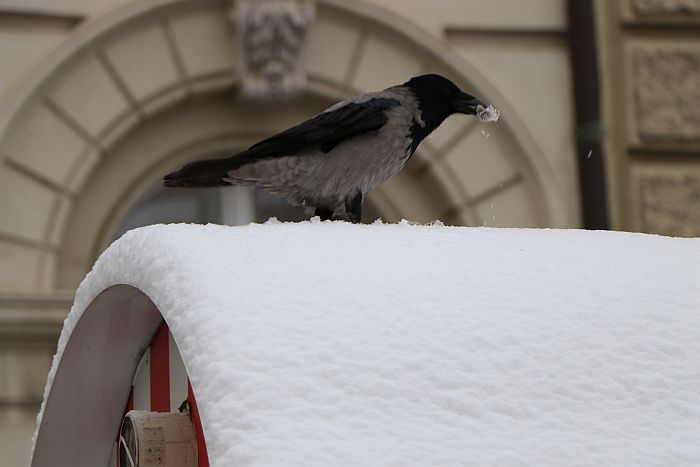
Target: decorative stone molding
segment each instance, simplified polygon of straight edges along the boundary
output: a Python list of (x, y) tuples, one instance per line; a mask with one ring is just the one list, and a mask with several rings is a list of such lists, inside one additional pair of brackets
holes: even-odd
[(634, 58), (634, 69), (633, 74), (636, 78), (636, 111), (639, 137), (643, 140), (652, 141), (674, 141), (679, 142), (700, 141), (700, 50), (651, 48), (636, 50)]
[(632, 0), (632, 6), (635, 13), (642, 16), (646, 16), (661, 15), (665, 16), (670, 15), (700, 15), (700, 0)]
[(299, 66), (299, 56), (307, 30), (315, 16), (315, 0), (234, 0), (231, 10), (231, 17), (235, 24), (237, 33), (237, 66), (241, 79), (241, 89), (244, 96), (251, 98), (274, 99), (290, 97), (302, 90), (306, 82), (306, 76)]
[(643, 175), (639, 182), (642, 223), (643, 231), (666, 235), (688, 237), (700, 236), (700, 174), (690, 175), (679, 172), (663, 173), (656, 172)]
[(15, 345), (19, 343), (33, 343), (39, 341), (53, 344), (58, 336), (73, 299), (73, 293), (69, 291), (58, 291), (44, 294), (33, 293), (19, 294), (0, 293), (0, 340)]

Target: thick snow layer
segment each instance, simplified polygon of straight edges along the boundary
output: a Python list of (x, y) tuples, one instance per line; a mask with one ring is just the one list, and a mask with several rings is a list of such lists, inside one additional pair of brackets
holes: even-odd
[(125, 234), (104, 253), (80, 287), (61, 337), (52, 375), (76, 321), (92, 299), (111, 284), (132, 284), (149, 295), (165, 316), (188, 367), (201, 412), (210, 458), (213, 466), (455, 466), (459, 465), (538, 466), (700, 466), (700, 240), (622, 233), (549, 230), (530, 230), (310, 222), (297, 224), (272, 223), (239, 227), (176, 225), (146, 227)]

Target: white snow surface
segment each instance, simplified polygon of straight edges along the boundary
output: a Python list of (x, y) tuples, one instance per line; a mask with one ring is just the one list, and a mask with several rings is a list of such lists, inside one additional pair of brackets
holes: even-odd
[(62, 333), (46, 391), (73, 328), (90, 301), (106, 287), (124, 282), (144, 291), (161, 310), (183, 355), (199, 405), (212, 466), (677, 466), (700, 466), (700, 240), (607, 232), (473, 228), (395, 224), (352, 225), (339, 222), (273, 223), (240, 227), (183, 225), (151, 226), (128, 232), (104, 252), (80, 287)]

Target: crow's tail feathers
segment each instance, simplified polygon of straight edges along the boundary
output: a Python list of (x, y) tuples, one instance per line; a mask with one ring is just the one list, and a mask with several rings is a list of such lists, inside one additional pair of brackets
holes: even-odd
[(212, 159), (192, 162), (187, 164), (180, 169), (166, 175), (163, 179), (164, 186), (169, 187), (208, 187), (229, 185), (231, 184), (224, 181), (228, 171), (233, 169), (230, 159)]

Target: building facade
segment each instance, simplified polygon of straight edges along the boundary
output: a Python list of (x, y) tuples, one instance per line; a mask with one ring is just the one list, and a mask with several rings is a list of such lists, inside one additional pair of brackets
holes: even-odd
[[(581, 2), (595, 7), (589, 23), (595, 40), (583, 43), (598, 63), (599, 87), (593, 89), (576, 74), (582, 64), (571, 45), (577, 19), (565, 0), (508, 1), (504, 0), (308, 0), (0, 0), (0, 229), (0, 448), (8, 465), (22, 465), (26, 457), (56, 339), (74, 291), (101, 251), (125, 229), (159, 221), (242, 223), (271, 216), (299, 220), (303, 214), (286, 209), (277, 200), (236, 189), (196, 192), (163, 192), (158, 183), (163, 174), (192, 159), (234, 153), (349, 96), (403, 82), (415, 75), (433, 71), (448, 76), (464, 89), (501, 109), (501, 122), (482, 126), (467, 118), (452, 117), (424, 142), (405, 170), (369, 196), (367, 217), (475, 226), (580, 228), (593, 226), (585, 217), (587, 194), (604, 194), (598, 214), (610, 228), (689, 236), (700, 234), (700, 40), (700, 2), (685, 0), (632, 0)], [(603, 102), (599, 118), (580, 118), (584, 86)], [(600, 162), (597, 178), (580, 178), (590, 160)]]

